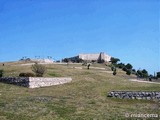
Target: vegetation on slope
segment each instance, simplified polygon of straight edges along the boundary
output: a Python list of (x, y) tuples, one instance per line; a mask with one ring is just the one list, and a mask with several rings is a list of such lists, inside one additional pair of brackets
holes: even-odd
[[(91, 67), (106, 67), (106, 70), (96, 69), (91, 68), (88, 70), (86, 66), (76, 65), (54, 65), (46, 65), (47, 71), (44, 75), (45, 77), (60, 76), (68, 76), (72, 77), (73, 81), (69, 83), (61, 85), (41, 88), (31, 89), (12, 85), (0, 83), (0, 119), (5, 120), (68, 120), (85, 120), (96, 119), (101, 120), (118, 119), (116, 120), (126, 119), (125, 113), (135, 114), (139, 113), (144, 114), (146, 113), (151, 114), (160, 114), (160, 105), (158, 101), (136, 100), (119, 99), (111, 98), (107, 98), (107, 93), (114, 90), (141, 91), (160, 91), (160, 85), (156, 84), (152, 84), (132, 82), (127, 79), (131, 76), (126, 75), (123, 71), (117, 69), (117, 75), (113, 76), (110, 72), (108, 67), (102, 65), (96, 64)], [(15, 66), (7, 64), (3, 68), (4, 72), (4, 76), (18, 76), (22, 72), (32, 72), (31, 66), (22, 66), (18, 64)], [(83, 69), (78, 69), (75, 67), (83, 67)], [(136, 120), (138, 118), (131, 118)]]

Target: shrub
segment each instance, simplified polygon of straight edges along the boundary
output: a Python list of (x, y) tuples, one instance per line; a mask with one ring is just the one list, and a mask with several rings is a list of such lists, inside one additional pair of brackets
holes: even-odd
[(0, 70), (0, 77), (4, 77), (3, 76), (4, 71), (2, 70)]
[(129, 62), (128, 64), (124, 66), (128, 69), (132, 69), (133, 67)]
[(46, 67), (43, 65), (36, 63), (33, 65), (32, 66), (32, 70), (36, 75), (38, 77), (43, 77), (43, 75), (46, 71)]
[(127, 68), (125, 67), (121, 70), (126, 71), (127, 71)]
[(121, 69), (125, 67), (125, 64), (124, 63), (120, 63), (116, 65), (118, 66), (117, 67)]
[(132, 74), (131, 73), (131, 70), (127, 70), (126, 73), (128, 75)]
[(136, 72), (136, 70), (134, 69), (132, 69), (132, 72)]
[(87, 68), (88, 70), (91, 64), (89, 62), (87, 65)]
[(112, 65), (111, 68), (112, 71), (116, 71), (116, 67)]
[(160, 72), (157, 72), (157, 78), (160, 78)]
[(148, 71), (144, 69), (143, 68), (142, 73), (144, 78), (147, 78), (148, 76)]
[(61, 61), (68, 63), (69, 62), (69, 58), (65, 58)]
[(33, 77), (36, 76), (32, 73), (21, 73), (20, 72), (19, 77)]
[(117, 73), (115, 69), (113, 72), (113, 75), (116, 75)]
[(113, 64), (117, 64), (118, 61), (120, 61), (120, 59), (112, 57), (111, 58), (110, 62)]
[(143, 74), (141, 70), (137, 70), (137, 77), (141, 77), (139, 78), (143, 77)]
[(148, 76), (148, 70), (147, 72), (144, 68), (143, 70), (138, 70), (137, 72), (137, 76), (143, 78), (147, 78)]

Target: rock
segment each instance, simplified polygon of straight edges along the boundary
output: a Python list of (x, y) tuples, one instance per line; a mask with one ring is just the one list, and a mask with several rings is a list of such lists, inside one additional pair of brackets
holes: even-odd
[(139, 97), (136, 97), (136, 99), (141, 100), (143, 98)]
[(150, 97), (146, 97), (147, 100), (151, 100), (151, 98)]

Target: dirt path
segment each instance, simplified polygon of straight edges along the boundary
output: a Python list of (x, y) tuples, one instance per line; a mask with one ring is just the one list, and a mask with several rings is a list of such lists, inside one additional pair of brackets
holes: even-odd
[(140, 82), (147, 83), (160, 84), (160, 83), (156, 82), (145, 81), (134, 79), (129, 79), (129, 81)]

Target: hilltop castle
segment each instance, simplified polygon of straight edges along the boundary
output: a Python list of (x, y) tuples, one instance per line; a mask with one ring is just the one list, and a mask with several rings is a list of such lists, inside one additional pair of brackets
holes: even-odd
[(111, 58), (112, 57), (108, 55), (103, 52), (102, 52), (98, 54), (80, 54), (77, 56), (72, 57), (63, 59), (64, 62), (67, 61), (75, 62), (88, 61), (92, 62), (94, 62), (92, 61), (101, 63), (104, 62), (109, 62)]

